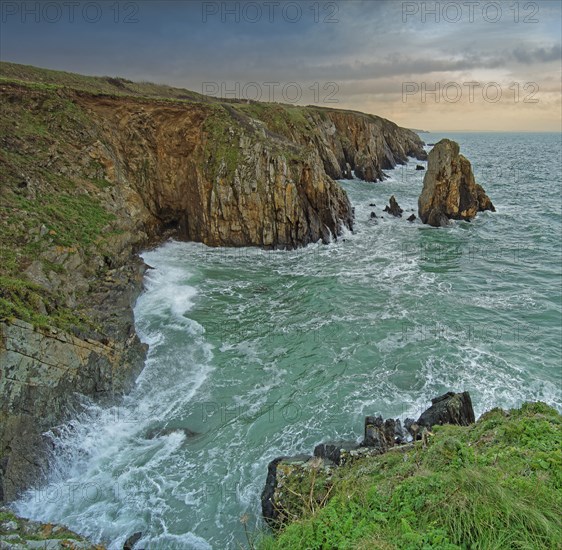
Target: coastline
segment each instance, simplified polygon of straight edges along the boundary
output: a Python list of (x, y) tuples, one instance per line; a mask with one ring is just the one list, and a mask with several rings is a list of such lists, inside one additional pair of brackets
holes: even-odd
[[(426, 156), (419, 136), (377, 116), (329, 109), (212, 101), (194, 93), (191, 100), (164, 99), (157, 94), (185, 93), (164, 87), (150, 98), (135, 90), (125, 92), (111, 80), (69, 74), (3, 63), (2, 95), (7, 115), (17, 123), (2, 126), (8, 189), (3, 206), (10, 215), (2, 228), (4, 262), (0, 357), (3, 424), (0, 434), (0, 503), (12, 500), (30, 485), (39, 483), (47, 470), (50, 445), (45, 433), (70, 417), (77, 406), (75, 391), (100, 402), (110, 402), (125, 393), (141, 370), (146, 352), (135, 332), (131, 308), (141, 290), (144, 267), (136, 253), (171, 236), (215, 246), (250, 246), (292, 248), (338, 235), (344, 226), (351, 228), (353, 215), (346, 193), (332, 178), (351, 176), (353, 170), (372, 182), (384, 177), (383, 170), (407, 161), (408, 155)], [(177, 171), (177, 180), (169, 183), (168, 170), (177, 168), (175, 144), (167, 135), (155, 135), (156, 123), (175, 132), (195, 123), (182, 144), (194, 156)], [(240, 178), (257, 180), (257, 205), (277, 205), (272, 211), (245, 202)], [(202, 146), (210, 139), (216, 149), (208, 159)], [(243, 164), (232, 161), (230, 150), (245, 153)], [(210, 195), (208, 214), (200, 216), (203, 197)], [(224, 132), (238, 135), (232, 143), (224, 143)], [(122, 129), (134, 124), (133, 137)]]

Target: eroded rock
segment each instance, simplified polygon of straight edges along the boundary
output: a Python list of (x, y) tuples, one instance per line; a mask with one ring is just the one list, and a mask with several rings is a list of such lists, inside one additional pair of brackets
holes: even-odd
[(93, 544), (74, 532), (61, 525), (37, 522), (17, 516), (8, 508), (0, 507), (0, 517), (4, 518), (0, 523), (0, 550), (27, 550), (31, 549), (44, 550), (104, 550), (103, 546)]
[(399, 419), (383, 419), (381, 415), (365, 417), (364, 440), (358, 445), (353, 441), (338, 441), (322, 443), (315, 447), (314, 456), (304, 455), (277, 458), (269, 463), (267, 478), (261, 498), (263, 516), (269, 525), (275, 529), (281, 528), (287, 520), (302, 517), (304, 511), (310, 511), (324, 505), (328, 499), (334, 470), (341, 466), (366, 457), (374, 457), (389, 451), (397, 451), (407, 448), (408, 431), (414, 441), (424, 438), (423, 434), (434, 425), (447, 423), (467, 426), (475, 421), (470, 397), (468, 392), (459, 393), (449, 392), (432, 400), (432, 405), (415, 421), (409, 418), (404, 421), (404, 429)]
[(424, 179), (423, 189), (418, 201), (418, 208), (419, 216), (422, 222), (436, 227), (448, 225), (448, 219), (471, 220), (479, 211), (488, 210), (495, 211), (493, 204), (480, 185), (476, 184), (470, 161), (461, 155), (458, 143), (444, 138), (434, 146), (428, 157), (428, 167)]
[(451, 424), (467, 426), (475, 422), (475, 416), (469, 392), (465, 392), (459, 393), (449, 392), (433, 399), (431, 407), (424, 411), (417, 421), (418, 425), (430, 428), (431, 426), (445, 424)]
[(384, 211), (387, 212), (396, 217), (401, 217), (403, 212), (403, 211), (402, 207), (401, 209), (395, 198), (393, 194), (389, 199), (389, 203), (390, 204), (385, 207)]
[(124, 544), (123, 549), (124, 550), (134, 550), (136, 544), (142, 537), (142, 532), (136, 532), (129, 537), (128, 537)]
[(341, 464), (345, 462), (350, 452), (357, 449), (357, 443), (354, 441), (336, 441), (328, 443), (321, 443), (314, 448), (314, 456), (318, 458), (323, 458), (328, 460), (339, 466)]

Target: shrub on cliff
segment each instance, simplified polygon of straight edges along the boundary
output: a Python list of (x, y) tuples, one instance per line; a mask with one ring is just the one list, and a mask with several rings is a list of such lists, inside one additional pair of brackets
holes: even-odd
[(447, 425), (434, 427), (434, 433), (425, 444), (419, 441), (412, 447), (396, 449), (378, 457), (362, 460), (350, 466), (341, 467), (335, 476), (331, 497), (323, 509), (312, 511), (290, 524), (274, 538), (268, 536), (259, 543), (262, 549), (322, 549), (327, 548), (438, 549), (554, 549), (562, 546), (562, 523), (558, 512), (562, 509), (562, 416), (543, 403), (532, 403), (507, 412), (495, 409), (483, 415), (476, 424), (469, 427)]

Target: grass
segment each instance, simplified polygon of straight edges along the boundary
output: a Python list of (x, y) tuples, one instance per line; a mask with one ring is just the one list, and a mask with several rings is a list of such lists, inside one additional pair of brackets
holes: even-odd
[(229, 113), (221, 107), (215, 107), (211, 112), (203, 124), (203, 129), (208, 137), (208, 144), (206, 148), (209, 154), (208, 161), (208, 168), (213, 180), (222, 175), (232, 177), (238, 164), (239, 156), (238, 135), (235, 129), (236, 124)]
[(36, 327), (41, 328), (56, 327), (66, 331), (71, 331), (75, 329), (84, 330), (88, 328), (97, 328), (85, 317), (75, 310), (63, 306), (64, 298), (60, 293), (54, 293), (41, 286), (30, 281), (22, 276), (18, 277), (0, 276), (0, 320), (6, 320), (19, 319), (32, 324)]
[[(533, 403), (507, 413), (498, 409), (489, 411), (472, 427), (444, 426), (434, 428), (435, 433), (426, 449), (419, 443), (411, 450), (390, 452), (377, 458), (364, 459), (336, 471), (329, 502), (321, 509), (302, 506), (300, 517), (288, 525), (275, 536), (265, 536), (258, 545), (262, 550), (350, 548), (474, 550), (485, 549), (562, 549), (562, 522), (559, 515), (562, 505), (562, 416), (543, 403)], [(304, 494), (309, 485), (304, 481)]]
[(185, 89), (147, 82), (138, 83), (123, 78), (104, 76), (87, 76), (79, 74), (5, 62), (0, 62), (0, 85), (4, 83), (11, 83), (24, 86), (39, 91), (47, 91), (52, 92), (62, 89), (67, 88), (99, 95), (130, 96), (181, 101), (195, 101), (208, 102), (214, 100), (195, 92)]
[(248, 104), (237, 105), (236, 109), (244, 113), (265, 123), (272, 132), (288, 137), (297, 130), (299, 133), (307, 135), (312, 133), (312, 129), (310, 123), (306, 117), (306, 108), (279, 104), (264, 104), (252, 103)]

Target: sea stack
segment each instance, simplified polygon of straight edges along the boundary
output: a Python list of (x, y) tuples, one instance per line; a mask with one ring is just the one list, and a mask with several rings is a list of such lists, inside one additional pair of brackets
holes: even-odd
[(450, 219), (467, 220), (474, 218), (477, 212), (487, 210), (495, 211), (494, 206), (482, 187), (475, 180), (470, 161), (460, 154), (460, 148), (458, 143), (444, 139), (437, 143), (428, 156), (428, 165), (424, 180), (423, 189), (418, 201), (419, 216), (422, 222), (437, 227), (447, 225)]

